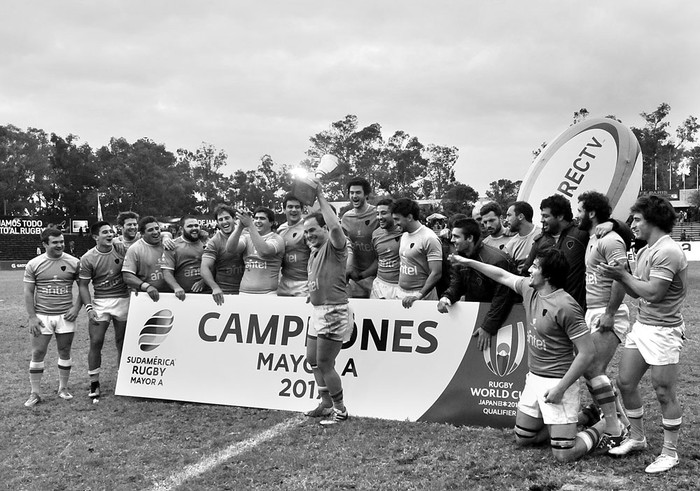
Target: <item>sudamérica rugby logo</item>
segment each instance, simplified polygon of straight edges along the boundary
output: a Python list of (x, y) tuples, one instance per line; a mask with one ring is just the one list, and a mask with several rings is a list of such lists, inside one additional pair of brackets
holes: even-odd
[(165, 339), (172, 328), (174, 320), (172, 311), (165, 309), (157, 312), (150, 317), (145, 323), (139, 335), (139, 347), (141, 351), (147, 352), (156, 349)]
[(505, 326), (500, 329), (495, 337), (495, 342), (492, 341), (490, 349), (483, 351), (484, 360), (489, 370), (495, 375), (499, 377), (504, 377), (514, 372), (521, 364), (524, 357), (526, 341), (525, 334), (525, 325), (521, 322), (517, 322), (514, 327), (512, 324)]

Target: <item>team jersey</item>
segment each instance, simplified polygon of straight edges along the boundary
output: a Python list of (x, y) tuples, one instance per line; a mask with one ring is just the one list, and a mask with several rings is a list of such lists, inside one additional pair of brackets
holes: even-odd
[(308, 275), (309, 295), (311, 304), (315, 306), (324, 305), (335, 305), (348, 303), (348, 297), (346, 287), (345, 274), (348, 255), (348, 249), (345, 245), (340, 249), (336, 249), (329, 238), (319, 249), (312, 249), (308, 263)]
[(599, 239), (595, 234), (590, 235), (585, 257), (586, 271), (585, 275), (586, 287), (586, 303), (588, 309), (595, 308), (603, 308), (607, 306), (611, 295), (613, 279), (602, 275), (598, 271), (599, 264), (609, 264), (614, 261), (625, 263), (627, 259), (625, 243), (618, 233), (614, 232), (610, 232)]
[(278, 287), (279, 275), (284, 254), (284, 239), (274, 232), (270, 232), (262, 237), (263, 240), (274, 247), (274, 253), (262, 256), (256, 249), (250, 236), (246, 235), (239, 240), (245, 243), (244, 255), (245, 269), (240, 286), (240, 292), (251, 294), (263, 294), (275, 292)]
[(128, 288), (123, 280), (122, 271), (125, 255), (125, 249), (123, 245), (112, 245), (110, 252), (100, 252), (95, 246), (88, 251), (81, 257), (79, 279), (92, 281), (94, 292), (94, 298), (120, 298), (129, 296)]
[(399, 250), (400, 262), (399, 287), (408, 291), (421, 289), (425, 284), (427, 279), (430, 274), (429, 262), (436, 261), (442, 263), (442, 249), (439, 239), (433, 231), (421, 224), (418, 229), (412, 233), (404, 232), (401, 237)]
[(363, 271), (371, 266), (376, 257), (372, 244), (372, 234), (378, 227), (378, 220), (376, 214), (376, 207), (368, 204), (365, 211), (359, 212), (354, 208), (346, 212), (341, 219), (341, 226), (352, 247), (352, 259), (350, 259), (354, 269), (358, 271)]
[(533, 288), (528, 285), (529, 278), (518, 278), (511, 287), (522, 296), (528, 325), (527, 330), (528, 359), (529, 371), (538, 376), (552, 378), (562, 378), (569, 369), (575, 357), (573, 340), (589, 333), (581, 306), (567, 293), (562, 288), (546, 295), (541, 295)]
[(516, 269), (517, 274), (522, 275), (527, 273), (524, 270), (524, 266), (532, 248), (534, 240), (541, 233), (541, 229), (538, 227), (533, 227), (532, 231), (526, 235), (522, 236), (519, 233), (511, 237), (503, 249), (503, 251), (507, 253), (513, 261)]
[(191, 292), (194, 284), (201, 279), (201, 260), (204, 248), (203, 244), (199, 239), (192, 242), (187, 240), (182, 237), (177, 237), (174, 241), (174, 250), (165, 250), (165, 262), (162, 268), (173, 271), (175, 279), (180, 286), (187, 292)]
[(391, 284), (398, 284), (399, 280), (400, 260), (399, 249), (402, 232), (396, 227), (391, 231), (381, 228), (377, 228), (372, 234), (372, 243), (378, 262), (377, 277)]
[(284, 255), (281, 273), (285, 278), (294, 281), (303, 281), (307, 280), (307, 267), (310, 251), (304, 237), (304, 229), (303, 220), (292, 226), (287, 223), (282, 224), (276, 232), (284, 239)]
[(670, 282), (666, 295), (661, 301), (652, 303), (639, 297), (639, 311), (636, 319), (641, 323), (649, 325), (665, 327), (676, 327), (683, 323), (681, 308), (687, 293), (687, 259), (681, 247), (668, 235), (663, 236), (651, 246), (645, 246), (639, 252), (636, 259), (636, 267), (634, 276), (647, 282), (653, 277), (662, 279)]
[(217, 284), (225, 294), (238, 294), (245, 267), (243, 255), (236, 252), (227, 252), (226, 245), (229, 235), (220, 230), (207, 242), (203, 252), (202, 257), (212, 260), (214, 264), (214, 277)]
[(143, 281), (147, 282), (156, 288), (159, 292), (169, 292), (170, 288), (165, 281), (162, 272), (162, 267), (165, 262), (164, 248), (160, 243), (157, 245), (152, 245), (141, 239), (127, 249), (122, 270), (133, 274)]
[(483, 239), (483, 243), (490, 246), (500, 250), (503, 250), (507, 244), (508, 244), (512, 237), (504, 233), (497, 237), (493, 237), (491, 234)]
[(35, 284), (34, 299), (35, 313), (45, 315), (61, 315), (67, 313), (73, 306), (73, 283), (78, 279), (80, 266), (77, 258), (63, 252), (59, 258), (51, 258), (45, 252), (29, 261), (26, 266), (23, 279), (25, 283)]
[(134, 239), (130, 241), (126, 240), (123, 235), (118, 236), (114, 238), (113, 242), (119, 243), (124, 245), (126, 249), (127, 249), (138, 241), (141, 237), (141, 236), (140, 232), (137, 232)]

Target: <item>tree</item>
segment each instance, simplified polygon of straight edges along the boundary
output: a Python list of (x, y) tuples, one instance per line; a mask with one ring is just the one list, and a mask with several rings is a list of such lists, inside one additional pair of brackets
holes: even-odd
[(205, 215), (213, 212), (217, 204), (224, 201), (226, 192), (230, 185), (230, 177), (225, 176), (221, 170), (227, 163), (227, 154), (222, 150), (217, 150), (213, 145), (203, 142), (199, 148), (194, 152), (184, 149), (178, 149), (177, 154), (178, 164), (186, 163), (190, 167), (195, 184), (195, 194), (197, 198), (197, 210)]
[(39, 184), (44, 183), (44, 177), (48, 171), (49, 145), (46, 133), (41, 129), (28, 128), (26, 132), (12, 125), (0, 126), (0, 197), (2, 197), (2, 210), (10, 214), (36, 214), (40, 208)]
[(459, 184), (448, 190), (441, 202), (443, 210), (448, 214), (463, 213), (469, 216), (471, 216), (474, 204), (479, 199), (479, 194), (470, 186), (462, 184)]
[(421, 187), (421, 177), (427, 166), (428, 161), (422, 154), (424, 147), (416, 137), (412, 137), (406, 132), (398, 130), (388, 140), (382, 153), (382, 167), (386, 170), (380, 187), (386, 190), (393, 195), (411, 198), (416, 198)]
[(489, 185), (490, 189), (486, 191), (486, 196), (491, 200), (499, 204), (504, 213), (505, 213), (510, 203), (516, 201), (520, 186), (522, 183), (521, 179), (515, 182), (505, 179), (500, 179), (496, 181), (492, 181)]

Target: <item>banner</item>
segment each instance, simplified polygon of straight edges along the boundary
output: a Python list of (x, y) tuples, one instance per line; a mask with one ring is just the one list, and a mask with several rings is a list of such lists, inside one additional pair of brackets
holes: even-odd
[[(318, 391), (309, 365), (305, 360), (306, 333), (311, 307), (303, 298), (261, 296), (226, 296), (224, 306), (217, 306), (210, 295), (188, 295), (185, 301), (177, 300), (173, 294), (162, 294), (155, 304), (145, 293), (132, 297), (121, 363), (115, 393), (119, 395), (297, 411), (304, 411), (317, 406)], [(509, 428), (514, 424), (517, 402), (527, 369), (526, 352), (525, 316), (521, 305), (516, 305), (488, 352), (479, 352), (472, 334), (489, 309), (489, 304), (457, 302), (446, 315), (437, 312), (437, 302), (419, 301), (410, 309), (404, 309), (399, 301), (351, 299), (355, 322), (352, 338), (344, 345), (336, 361), (336, 368), (342, 379), (346, 404), (351, 415), (413, 421), (434, 421)]]

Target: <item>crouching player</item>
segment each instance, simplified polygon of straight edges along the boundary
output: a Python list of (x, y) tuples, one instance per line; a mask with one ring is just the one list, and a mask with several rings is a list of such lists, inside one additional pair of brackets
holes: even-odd
[(555, 458), (562, 462), (578, 459), (596, 447), (605, 426), (604, 420), (577, 434), (577, 415), (580, 403), (578, 380), (584, 373), (593, 359), (595, 350), (581, 307), (563, 288), (568, 274), (568, 264), (564, 254), (555, 249), (548, 249), (539, 252), (529, 270), (529, 278), (514, 275), (500, 268), (474, 260), (459, 256), (454, 260), (482, 273), (522, 295), (528, 324), (527, 333), (529, 374), (517, 408), (515, 433), (517, 445), (523, 446), (541, 443), (548, 438)]
[[(91, 234), (97, 245), (83, 255), (80, 263), (79, 286), (80, 295), (89, 318), (88, 327), (90, 342), (88, 357), (88, 372), (90, 383), (89, 397), (96, 403), (100, 396), (100, 384), (99, 380), (102, 358), (102, 350), (106, 333), (111, 320), (114, 326), (114, 332), (119, 364), (123, 347), (129, 304), (129, 293), (122, 276), (122, 270), (126, 249), (123, 243), (115, 241), (115, 234), (110, 222), (100, 221), (91, 226)], [(91, 298), (89, 285), (92, 280), (95, 299)]]

